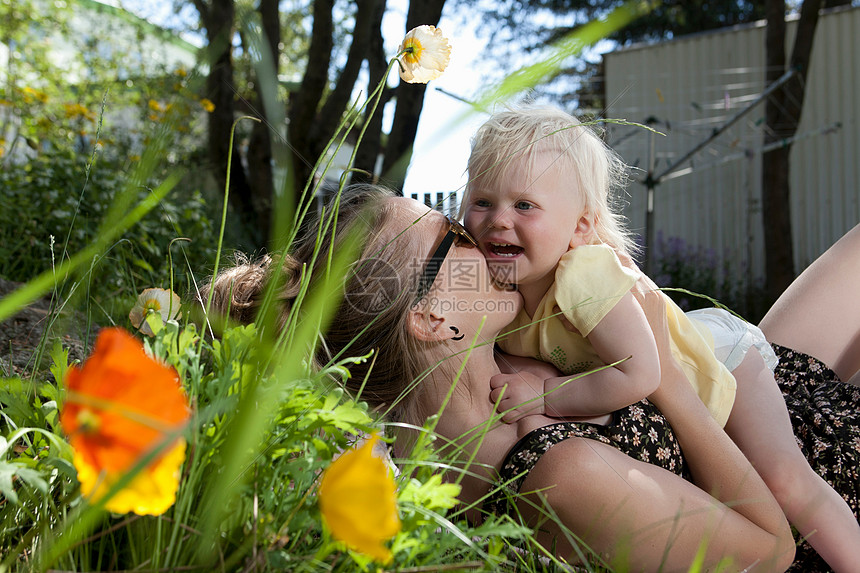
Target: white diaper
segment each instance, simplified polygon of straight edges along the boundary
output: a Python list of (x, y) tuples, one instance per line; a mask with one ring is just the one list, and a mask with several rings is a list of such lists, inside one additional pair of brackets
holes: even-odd
[(747, 322), (726, 310), (717, 308), (700, 309), (685, 313), (689, 318), (707, 327), (713, 337), (716, 357), (731, 371), (738, 367), (749, 350), (753, 346), (758, 349), (768, 367), (773, 371), (779, 360), (762, 332), (758, 327)]

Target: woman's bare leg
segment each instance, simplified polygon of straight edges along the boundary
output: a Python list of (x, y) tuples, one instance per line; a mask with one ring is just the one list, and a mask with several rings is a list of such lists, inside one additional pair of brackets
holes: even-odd
[(860, 562), (860, 525), (847, 504), (809, 465), (797, 444), (785, 403), (771, 371), (766, 366), (761, 356), (755, 349), (751, 349), (739, 367), (732, 372), (739, 383), (735, 403), (725, 429), (728, 434), (749, 459), (774, 495), (789, 520), (835, 572), (855, 572)]
[(860, 369), (860, 224), (850, 231), (814, 262), (794, 281), (773, 306), (759, 325), (769, 341), (818, 358), (833, 370), (842, 380), (849, 381)]

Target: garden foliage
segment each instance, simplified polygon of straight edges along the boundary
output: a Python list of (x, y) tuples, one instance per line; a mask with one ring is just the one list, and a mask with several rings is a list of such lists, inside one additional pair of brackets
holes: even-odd
[[(61, 569), (71, 571), (116, 570), (380, 570), (379, 554), (368, 554), (347, 535), (325, 524), (318, 501), (320, 478), (338, 456), (369, 435), (384, 434), (384, 425), (357, 396), (348, 396), (340, 386), (351, 364), (371, 357), (346, 358), (318, 369), (307, 359), (340, 294), (338, 286), (354, 253), (335, 253), (331, 277), (301, 301), (304, 321), (292, 321), (285, 332), (274, 334), (265, 306), (257, 326), (211, 325), (185, 304), (182, 323), (150, 313), (144, 321), (154, 335), (144, 341), (149, 356), (174, 370), (189, 403), (190, 419), (183, 427), (184, 452), (174, 504), (134, 513), (112, 514), (110, 498), (146, 478), (160, 459), (158, 450), (143, 454), (117, 477), (106, 467), (94, 468), (111, 481), (102, 489), (85, 479), (70, 433), (82, 432), (97, 442), (117, 417), (158, 427), (159, 420), (112, 395), (113, 378), (97, 381), (98, 395), (84, 394), (66, 384), (85, 376), (113, 376), (103, 370), (82, 368), (71, 378), (68, 350), (57, 341), (51, 350), (51, 377), (35, 364), (30, 375), (0, 379), (0, 571)], [(180, 178), (165, 121), (137, 158), (133, 152), (134, 142), (106, 155), (98, 131), (89, 141), (93, 152), (84, 154), (63, 144), (38, 146), (1, 175), (6, 188), (3, 227), (11, 255), (1, 273), (23, 280), (39, 275), (22, 289), (27, 301), (52, 287), (63, 296), (87, 284), (86, 302), (99, 301), (105, 321), (123, 323), (138, 290), (151, 284), (173, 285), (179, 273), (189, 277), (180, 292), (194, 292), (190, 279), (205, 266), (209, 251), (186, 251), (186, 257), (169, 256), (171, 242), (186, 235), (221, 256), (221, 238), (213, 239), (200, 194), (181, 189), (167, 196)], [(394, 484), (397, 531), (387, 543), (391, 567), (430, 570), (448, 565), (476, 570), (515, 569), (520, 562), (544, 563), (536, 553), (509, 553), (511, 543), (534, 543), (529, 530), (504, 518), (491, 518), (476, 526), (465, 521), (466, 507), (458, 506), (459, 485), (442, 482), (442, 470), (460, 471), (433, 451), (432, 418), (413, 452), (398, 464), (400, 475), (387, 474), (380, 479)], [(355, 477), (341, 471), (340, 489)], [(166, 110), (159, 104), (146, 103), (152, 112)], [(130, 377), (121, 384), (146, 384)], [(93, 248), (93, 258), (76, 255)], [(351, 519), (367, 529), (376, 525)], [(121, 239), (133, 223), (133, 234)]]
[(730, 265), (738, 258), (729, 252), (719, 254), (713, 250), (692, 245), (677, 237), (665, 237), (662, 232), (658, 232), (655, 248), (653, 280), (685, 311), (713, 307), (716, 302), (739, 314), (752, 323), (758, 323), (768, 306), (761, 281), (742, 281), (731, 278), (738, 274), (731, 272)]
[[(115, 153), (102, 153), (96, 159), (74, 151), (57, 149), (45, 152), (0, 172), (0, 267), (0, 275), (10, 280), (24, 282), (52, 267), (93, 242), (111, 205), (127, 184), (133, 167)], [(143, 287), (155, 284), (169, 286), (170, 277), (162, 272), (167, 266), (169, 250), (180, 264), (175, 265), (177, 291), (189, 287), (187, 268), (204, 269), (214, 253), (215, 234), (201, 189), (179, 184), (182, 188), (163, 201), (136, 225), (133, 233), (115, 242), (103, 256), (93, 262), (86, 279), (89, 293), (100, 304), (110, 307), (117, 298), (126, 306)], [(148, 196), (160, 175), (151, 175), (152, 185), (142, 184), (134, 191), (136, 203)]]
[[(254, 325), (228, 328), (219, 340), (205, 340), (194, 325), (169, 322), (145, 346), (154, 357), (177, 370), (194, 410), (186, 434), (188, 449), (175, 504), (161, 516), (114, 515), (90, 506), (81, 498), (70, 447), (59, 430), (58, 415), (66, 396), (63, 384), (17, 378), (3, 379), (0, 394), (3, 406), (0, 445), (0, 554), (5, 556), (2, 567), (12, 571), (48, 568), (71, 570), (171, 569), (196, 564), (200, 570), (235, 570), (253, 563), (261, 570), (317, 571), (374, 568), (370, 558), (348, 550), (323, 528), (315, 494), (320, 472), (359, 436), (382, 429), (363, 403), (350, 400), (338, 386), (339, 378), (347, 374), (352, 358), (317, 373), (302, 365), (298, 377), (281, 378), (282, 369), (260, 367), (271, 360)], [(526, 529), (494, 519), (476, 528), (466, 525), (460, 512), (445, 516), (456, 503), (457, 487), (443, 483), (431, 469), (406, 463), (398, 485), (398, 505), (403, 527), (391, 544), (395, 564), (415, 566), (469, 561), (476, 570), (492, 570), (505, 560), (499, 555), (507, 540), (526, 537)], [(243, 432), (242, 404), (249, 396), (272, 401), (271, 417), (261, 422), (265, 430), (236, 456), (236, 432)], [(55, 378), (63, 381), (67, 355), (58, 345), (53, 352)]]

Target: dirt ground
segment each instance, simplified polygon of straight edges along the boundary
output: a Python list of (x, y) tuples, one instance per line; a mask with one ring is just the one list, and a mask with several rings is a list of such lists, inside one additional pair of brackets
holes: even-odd
[[(35, 357), (49, 321), (51, 306), (50, 295), (39, 299), (0, 324), (0, 376), (28, 376), (34, 371)], [(62, 313), (52, 322), (51, 331), (39, 371), (46, 372), (51, 363), (48, 354), (55, 338), (60, 338), (64, 347), (70, 350), (70, 360), (83, 360), (86, 354), (84, 346), (86, 322), (82, 317)], [(0, 278), (0, 300), (22, 285)], [(98, 327), (93, 325), (88, 339), (91, 345)]]

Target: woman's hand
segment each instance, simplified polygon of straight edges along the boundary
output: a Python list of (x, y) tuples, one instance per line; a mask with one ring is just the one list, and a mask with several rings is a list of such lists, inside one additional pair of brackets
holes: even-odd
[(650, 400), (662, 410), (666, 400), (677, 398), (679, 394), (693, 394), (692, 388), (679, 364), (672, 354), (671, 349), (671, 340), (668, 325), (665, 296), (659, 291), (652, 290), (634, 291), (634, 295), (642, 308), (645, 314), (655, 339), (657, 346), (661, 370), (661, 381), (659, 387), (649, 396)]
[(665, 295), (657, 291), (636, 293), (651, 327), (658, 349), (662, 373), (660, 386), (648, 399), (660, 409), (672, 426), (687, 461), (695, 482), (703, 492), (713, 492), (717, 499), (732, 508), (723, 506), (722, 510), (744, 518), (746, 525), (755, 525), (748, 535), (764, 533), (768, 544), (773, 544), (772, 553), (789, 563), (793, 555), (793, 540), (790, 529), (783, 513), (773, 496), (746, 458), (715, 421), (695, 392), (671, 351)]

